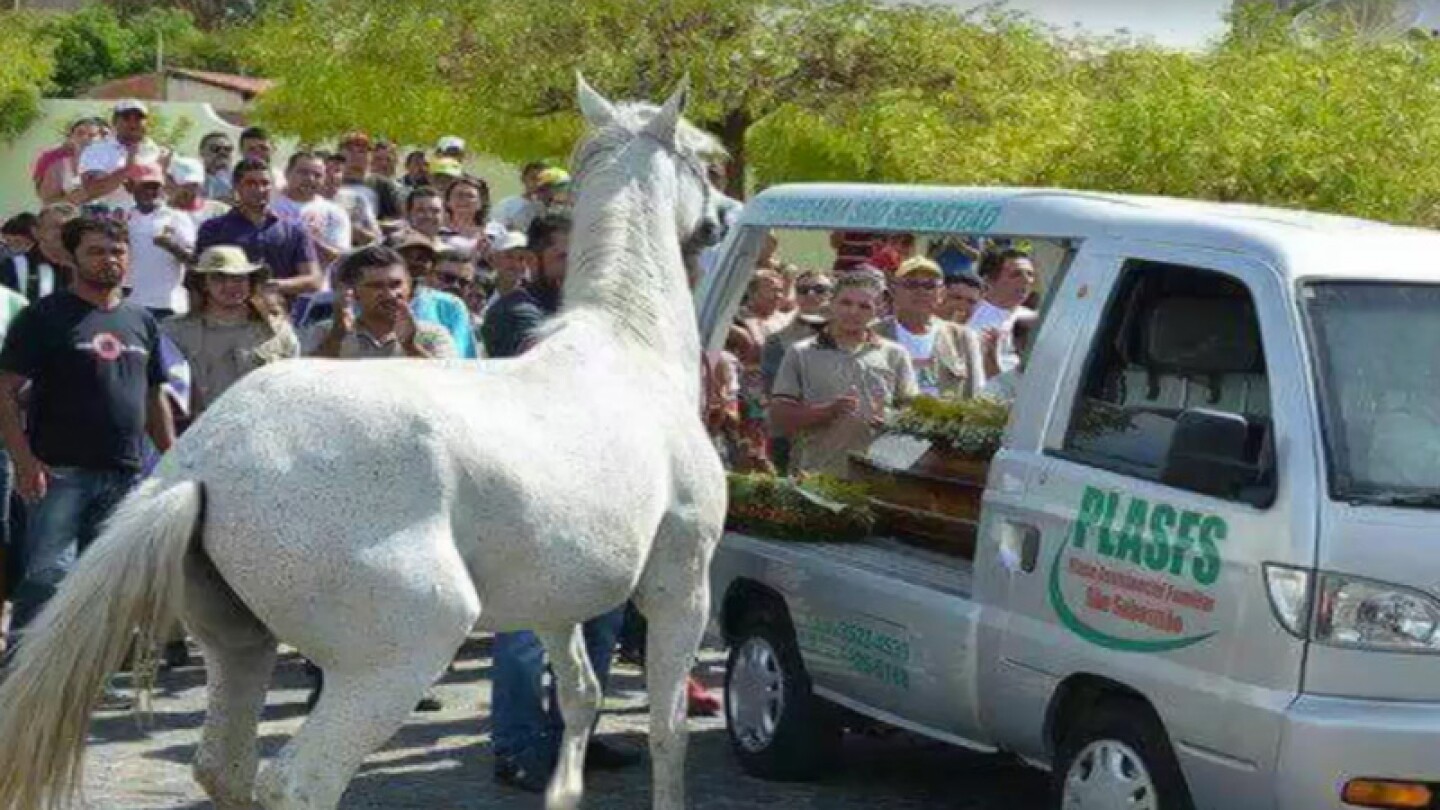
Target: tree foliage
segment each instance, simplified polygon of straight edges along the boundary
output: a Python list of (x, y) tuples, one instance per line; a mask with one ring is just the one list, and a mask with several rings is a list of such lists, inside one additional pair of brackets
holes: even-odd
[(6, 66), (0, 72), (0, 140), (12, 139), (26, 129), (38, 115), (42, 91), (49, 85), (54, 66), (52, 52), (54, 43), (40, 33), (40, 19), (28, 14), (16, 12), (0, 12), (0, 64)]
[(153, 71), (162, 45), (166, 63), (229, 71), (237, 65), (232, 39), (223, 35), (211, 34), (200, 29), (189, 11), (167, 4), (135, 4), (123, 13), (111, 5), (88, 4), (74, 13), (49, 15), (41, 26), (42, 33), (56, 42), (54, 84), (61, 95), (74, 95), (102, 82), (128, 75)]
[(759, 185), (802, 179), (1062, 186), (1299, 206), (1412, 223), (1440, 224), (1440, 165), (1427, 153), (1440, 139), (1440, 45), (1432, 40), (1366, 41), (1343, 32), (1296, 40), (1288, 17), (1264, 3), (1238, 6), (1227, 38), (1203, 52), (1176, 52), (1142, 42), (1067, 38), (1017, 15), (849, 0), (588, 0), (441, 0), (396, 4), (383, 0), (288, 0), (285, 12), (264, 15), (246, 55), (281, 85), (261, 100), (261, 115), (275, 127), (318, 141), (357, 126), (415, 142), (447, 132), (466, 134), (485, 151), (512, 160), (565, 154), (580, 129), (572, 94), (576, 69), (610, 97), (661, 99), (684, 74), (692, 79), (691, 119), (716, 133)]

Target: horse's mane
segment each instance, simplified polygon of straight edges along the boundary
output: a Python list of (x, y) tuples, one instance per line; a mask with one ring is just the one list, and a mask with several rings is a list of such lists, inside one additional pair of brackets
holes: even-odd
[[(651, 104), (635, 102), (614, 104), (615, 118), (607, 125), (591, 129), (577, 145), (570, 161), (575, 173), (577, 204), (570, 263), (564, 293), (564, 313), (552, 322), (556, 330), (575, 318), (584, 317), (584, 310), (602, 309), (621, 337), (652, 347), (667, 334), (674, 335), (688, 325), (673, 322), (676, 312), (671, 287), (678, 283), (688, 297), (683, 266), (669, 270), (664, 264), (674, 246), (658, 244), (645, 223), (671, 212), (656, 210), (655, 202), (667, 199), (650, 195), (630, 195), (637, 208), (632, 211), (582, 212), (578, 204), (596, 190), (618, 193), (634, 179), (634, 168), (624, 165), (621, 158), (638, 138), (654, 138), (645, 128), (662, 108)], [(676, 128), (674, 146), (654, 139), (659, 146), (674, 155), (682, 171), (693, 171), (704, 182), (705, 159), (724, 153), (717, 139), (681, 119)]]

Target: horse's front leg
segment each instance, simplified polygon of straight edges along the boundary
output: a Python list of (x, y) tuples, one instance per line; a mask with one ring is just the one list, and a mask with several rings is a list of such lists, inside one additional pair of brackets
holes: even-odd
[(719, 522), (675, 518), (664, 524), (634, 599), (648, 622), (646, 650), (646, 675), (650, 704), (650, 745), (653, 773), (653, 810), (683, 810), (686, 804), (684, 775), (688, 732), (684, 688), (707, 624), (710, 601), (708, 565), (719, 534)]
[(583, 793), (584, 754), (602, 701), (601, 688), (592, 666), (586, 649), (582, 625), (574, 625), (569, 630), (557, 632), (536, 631), (549, 656), (557, 696), (564, 723), (564, 733), (560, 744), (558, 763), (546, 792), (545, 810), (572, 810), (578, 807)]

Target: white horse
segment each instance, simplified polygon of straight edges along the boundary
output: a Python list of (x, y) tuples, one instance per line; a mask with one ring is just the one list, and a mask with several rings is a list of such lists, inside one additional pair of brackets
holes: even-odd
[[(655, 809), (684, 807), (684, 682), (708, 617), (707, 571), (726, 511), (723, 470), (699, 420), (701, 348), (683, 258), (717, 234), (716, 206), (699, 157), (715, 143), (682, 120), (684, 87), (663, 106), (609, 103), (580, 80), (580, 106), (592, 130), (575, 152), (578, 193), (564, 306), (544, 340), (521, 358), (495, 362), (293, 361), (260, 370), (239, 383), (181, 439), (153, 478), (133, 492), (30, 630), (0, 691), (0, 810), (63, 808), (79, 783), (89, 713), (105, 677), (119, 665), (138, 626), (143, 650), (178, 610), (203, 649), (208, 669), (208, 713), (193, 772), (219, 810), (330, 810), (364, 760), (397, 731), (428, 684), (436, 680), (477, 621), (490, 630), (535, 629), (550, 656), (566, 728), (545, 807), (574, 808), (581, 798), (584, 750), (601, 697), (578, 624), (634, 598), (649, 619), (648, 668)], [(257, 776), (256, 730), (279, 640), (295, 647), (325, 670), (324, 696), (297, 734)]]

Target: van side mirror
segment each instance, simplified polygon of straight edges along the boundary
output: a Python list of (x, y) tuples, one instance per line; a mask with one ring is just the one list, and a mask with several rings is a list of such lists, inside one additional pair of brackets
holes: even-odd
[(1274, 468), (1274, 448), (1268, 423), (1252, 423), (1245, 417), (1237, 414), (1206, 409), (1187, 409), (1179, 415), (1161, 475), (1162, 483), (1216, 497), (1244, 502), (1259, 508), (1268, 507), (1275, 499)]

